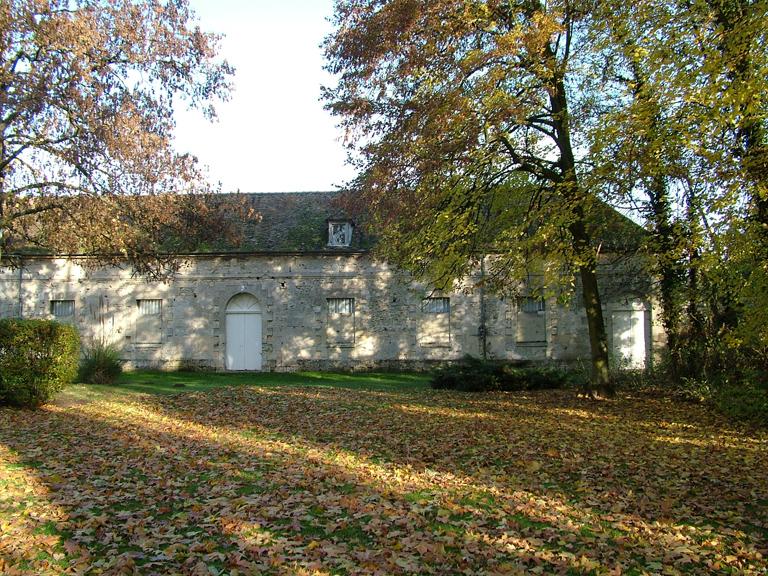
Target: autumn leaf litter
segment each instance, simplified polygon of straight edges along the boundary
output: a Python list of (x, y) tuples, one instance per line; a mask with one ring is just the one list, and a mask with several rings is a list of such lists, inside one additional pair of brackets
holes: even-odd
[(765, 574), (768, 549), (768, 434), (734, 430), (701, 407), (645, 398), (588, 403), (568, 393), (466, 395), (425, 390), (381, 392), (328, 388), (237, 388), (50, 407), (36, 412), (0, 409), (0, 574), (21, 574)]

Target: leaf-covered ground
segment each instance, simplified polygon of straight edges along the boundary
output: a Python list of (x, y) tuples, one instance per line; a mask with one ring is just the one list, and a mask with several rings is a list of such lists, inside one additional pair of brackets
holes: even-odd
[(590, 404), (567, 393), (468, 395), (416, 389), (356, 390), (339, 388), (243, 386), (165, 396), (142, 395), (56, 405), (34, 412), (0, 409), (0, 574), (529, 574), (765, 574), (768, 569), (768, 433), (737, 431), (700, 407), (644, 398)]

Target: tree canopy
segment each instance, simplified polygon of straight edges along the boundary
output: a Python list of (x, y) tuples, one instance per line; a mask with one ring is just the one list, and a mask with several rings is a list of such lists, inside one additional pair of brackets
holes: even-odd
[[(703, 275), (705, 263), (733, 260), (725, 246), (735, 235), (758, 247), (766, 245), (759, 235), (740, 235), (736, 231), (764, 227), (766, 158), (765, 125), (766, 2), (762, 0), (653, 1), (619, 6), (586, 0), (453, 2), (449, 0), (340, 0), (336, 2), (335, 30), (324, 42), (328, 70), (337, 75), (337, 84), (323, 92), (328, 106), (346, 130), (351, 158), (361, 173), (348, 187), (351, 197), (372, 208), (371, 223), (383, 237), (386, 254), (415, 273), (445, 286), (471, 270), (481, 253), (494, 252), (488, 275), (507, 288), (531, 270), (531, 262), (545, 262), (553, 279), (576, 270), (589, 322), (596, 385), (605, 387), (607, 375), (606, 337), (595, 270), (599, 262), (602, 201), (634, 212), (650, 231), (644, 246), (659, 280), (664, 320), (670, 339), (695, 323), (690, 318), (711, 313), (713, 300), (702, 296), (706, 290), (727, 292), (726, 283), (745, 285), (744, 272)], [(681, 311), (687, 297), (688, 318)]]
[(192, 198), (183, 201), (170, 194), (199, 192), (208, 190), (193, 156), (179, 153), (173, 148), (174, 110), (179, 104), (198, 108), (209, 117), (214, 117), (213, 101), (228, 95), (231, 66), (215, 57), (218, 38), (195, 25), (187, 0), (7, 0), (0, 4), (0, 246), (4, 252), (35, 244), (58, 252), (75, 250), (101, 257), (108, 254), (127, 256), (148, 272), (152, 253), (160, 249), (170, 230), (175, 229), (179, 239), (195, 236), (188, 216), (202, 206)]
[(373, 207), (375, 223), (385, 238), (398, 238), (390, 254), (406, 267), (447, 284), (466, 272), (480, 254), (490, 250), (499, 255), (490, 262), (490, 276), (506, 284), (530, 271), (531, 262), (556, 258), (578, 271), (589, 328), (595, 389), (609, 389), (607, 341), (597, 281), (598, 243), (594, 241), (590, 221), (599, 203), (596, 193), (582, 185), (583, 174), (592, 168), (575, 152), (586, 145), (584, 135), (595, 108), (591, 93), (580, 89), (579, 69), (590, 54), (586, 34), (592, 21), (587, 3), (493, 2), (458, 3), (447, 1), (419, 2), (396, 0), (389, 2), (337, 2), (336, 33), (325, 44), (330, 70), (339, 75), (338, 86), (325, 92), (328, 105), (347, 129), (362, 173), (351, 189), (359, 190)]

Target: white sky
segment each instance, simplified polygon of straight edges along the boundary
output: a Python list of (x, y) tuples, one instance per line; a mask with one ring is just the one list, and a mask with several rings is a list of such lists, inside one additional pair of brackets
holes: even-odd
[(335, 121), (319, 101), (321, 84), (332, 85), (332, 78), (322, 69), (324, 62), (319, 44), (331, 28), (328, 18), (332, 14), (333, 0), (189, 0), (202, 30), (225, 34), (220, 47), (220, 55), (236, 68), (230, 101), (217, 104), (218, 120), (210, 124), (199, 111), (177, 110), (176, 146), (179, 151), (193, 153), (208, 170), (212, 183), (220, 182), (224, 192), (240, 191), (245, 192), (331, 190), (353, 176), (353, 170), (344, 164), (345, 153)]

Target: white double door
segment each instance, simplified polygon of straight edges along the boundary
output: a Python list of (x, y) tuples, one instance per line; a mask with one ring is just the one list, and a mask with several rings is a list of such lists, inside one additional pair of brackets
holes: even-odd
[(260, 308), (251, 295), (241, 294), (234, 297), (227, 306), (226, 317), (226, 370), (241, 371), (256, 371), (262, 369), (262, 316)]

